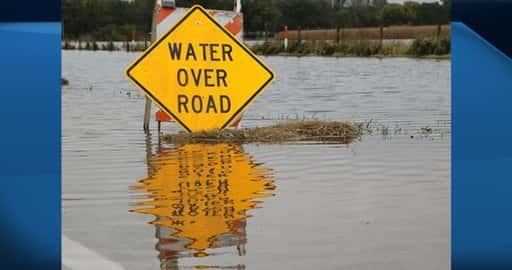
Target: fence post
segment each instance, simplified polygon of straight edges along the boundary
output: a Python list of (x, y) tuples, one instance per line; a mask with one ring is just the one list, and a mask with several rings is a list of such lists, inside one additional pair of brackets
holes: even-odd
[(301, 33), (301, 27), (299, 24), (297, 32), (297, 40), (300, 45), (301, 42), (301, 38), (302, 40)]
[(283, 36), (284, 40), (284, 50), (286, 51), (288, 47), (288, 26), (285, 25), (284, 28)]
[(380, 30), (379, 28), (380, 33), (380, 37), (379, 48), (382, 49), (383, 45), (384, 34), (384, 30), (383, 26), (380, 26)]

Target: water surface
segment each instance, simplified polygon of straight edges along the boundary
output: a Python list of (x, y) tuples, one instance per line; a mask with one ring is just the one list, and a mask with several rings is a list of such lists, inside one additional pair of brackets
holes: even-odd
[[(277, 80), (253, 105), (244, 116), (243, 126), (270, 124), (283, 119), (323, 119), (367, 122), (373, 133), (348, 146), (323, 144), (233, 145), (228, 144), (176, 146), (158, 142), (153, 121), (152, 135), (146, 136), (141, 129), (145, 98), (123, 77), (123, 70), (138, 54), (121, 52), (63, 51), (63, 76), (71, 82), (62, 89), (63, 131), (63, 234), (126, 269), (187, 269), (206, 268), (229, 269), (449, 269), (450, 262), (450, 62), (400, 58), (383, 60), (374, 58), (268, 57), (263, 59), (277, 73)], [(177, 126), (165, 123), (164, 132), (177, 132)]]

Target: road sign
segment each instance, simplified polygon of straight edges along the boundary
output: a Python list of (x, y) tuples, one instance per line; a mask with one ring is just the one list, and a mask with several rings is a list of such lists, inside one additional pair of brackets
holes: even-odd
[(235, 37), (215, 20), (205, 9), (197, 5), (191, 8), (170, 30), (163, 35), (126, 69), (126, 76), (163, 110), (173, 117), (179, 125), (189, 132), (217, 129), (227, 127), (239, 117), (248, 107), (264, 90), (274, 78), (273, 72), (253, 53)]

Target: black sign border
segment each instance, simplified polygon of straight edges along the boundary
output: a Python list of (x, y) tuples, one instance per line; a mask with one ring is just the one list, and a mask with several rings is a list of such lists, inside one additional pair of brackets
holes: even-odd
[(190, 128), (186, 125), (164, 105), (156, 98), (140, 83), (130, 74), (131, 70), (137, 66), (140, 61), (141, 61), (150, 53), (178, 27), (194, 12), (198, 10), (204, 14), (211, 21), (218, 27), (256, 61), (270, 74), (270, 78), (239, 108), (228, 120), (225, 124), (222, 125), (221, 129), (226, 129), (232, 121), (244, 111), (247, 107), (266, 87), (274, 78), (274, 73), (263, 63), (257, 58), (255, 54), (251, 51), (232, 34), (222, 26), (202, 7), (198, 5), (194, 5), (178, 22), (153, 45), (140, 57), (133, 63), (129, 67), (124, 74), (134, 82), (154, 101), (163, 109), (188, 132), (191, 132)]

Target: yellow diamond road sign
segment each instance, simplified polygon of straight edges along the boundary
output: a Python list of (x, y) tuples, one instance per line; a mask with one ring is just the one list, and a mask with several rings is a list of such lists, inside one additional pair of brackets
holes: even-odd
[(202, 7), (196, 5), (189, 10), (168, 32), (163, 35), (126, 69), (126, 76), (163, 110), (169, 114), (181, 127), (190, 132), (208, 130), (227, 127), (239, 117), (274, 78), (273, 72), (262, 61), (234, 36), (222, 26)]

